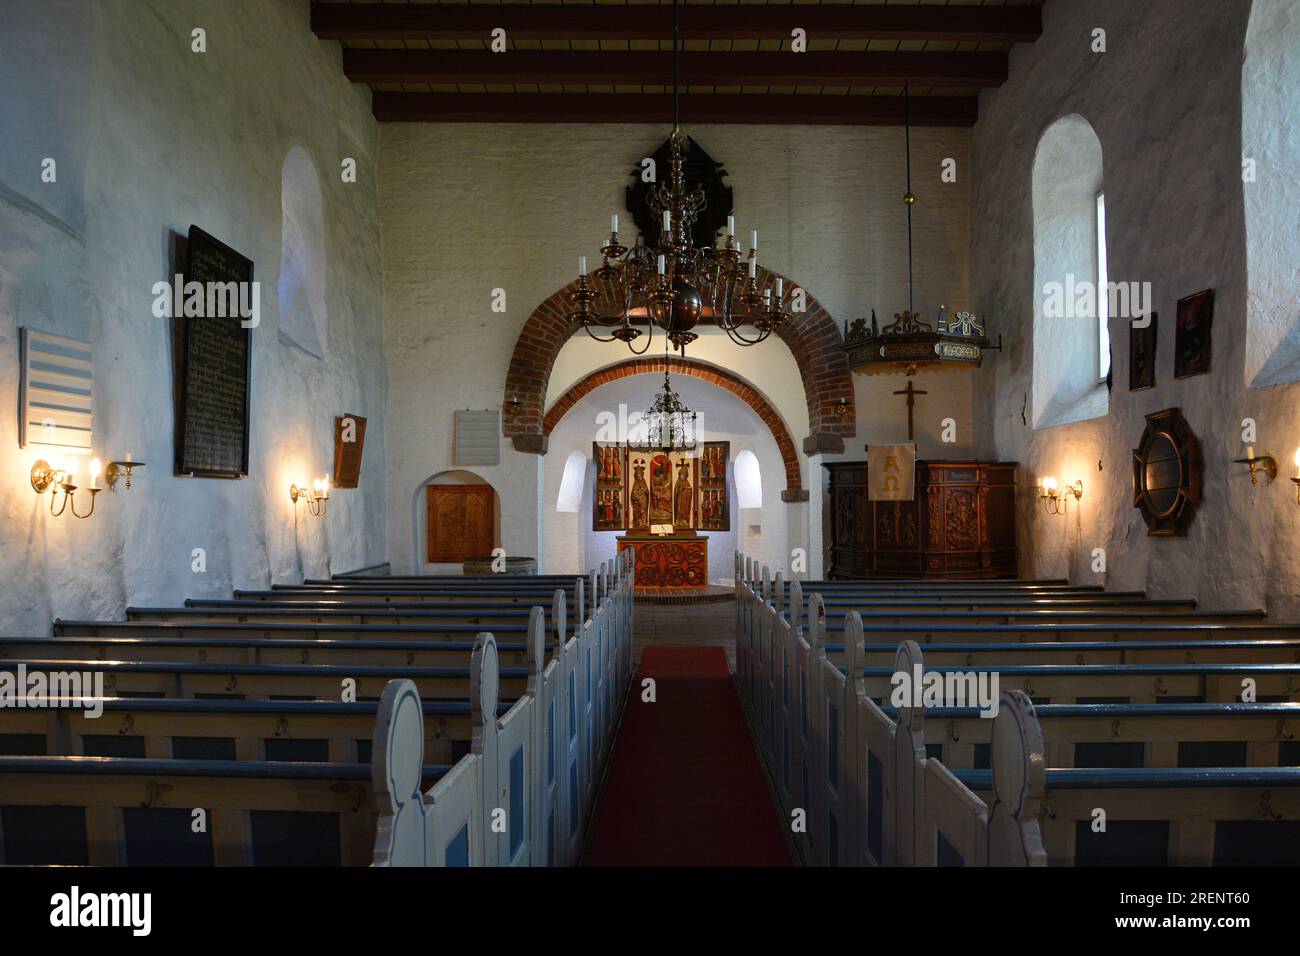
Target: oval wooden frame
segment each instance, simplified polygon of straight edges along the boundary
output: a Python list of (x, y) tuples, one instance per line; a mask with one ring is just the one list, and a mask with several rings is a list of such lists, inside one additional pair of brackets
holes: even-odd
[[(1200, 498), (1202, 464), (1197, 440), (1178, 408), (1171, 408), (1147, 414), (1145, 429), (1133, 454), (1133, 483), (1134, 505), (1141, 513), (1147, 525), (1149, 536), (1183, 536), (1194, 517)], [(1174, 501), (1168, 509), (1158, 509), (1152, 503), (1150, 494), (1145, 485), (1146, 472), (1153, 446), (1159, 439), (1165, 439), (1174, 447), (1180, 473), (1179, 484)]]

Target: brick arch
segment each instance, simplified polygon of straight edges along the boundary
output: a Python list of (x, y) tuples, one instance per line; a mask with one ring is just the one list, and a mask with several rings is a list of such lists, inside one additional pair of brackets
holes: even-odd
[(739, 376), (712, 364), (686, 359), (660, 356), (653, 358), (632, 358), (592, 373), (581, 379), (560, 396), (545, 414), (542, 424), (543, 435), (548, 436), (566, 413), (584, 396), (600, 386), (631, 376), (666, 371), (704, 380), (736, 395), (754, 411), (768, 428), (777, 444), (785, 470), (787, 495), (802, 489), (799, 463), (794, 442), (786, 425), (774, 408), (753, 386)]
[[(843, 347), (842, 335), (834, 319), (805, 289), (806, 310), (795, 314), (777, 335), (790, 350), (799, 369), (807, 402), (810, 434), (802, 441), (805, 454), (844, 452), (844, 438), (856, 432), (853, 382)], [(502, 429), (520, 451), (545, 453), (544, 404), (550, 375), (557, 355), (575, 329), (565, 317), (569, 307), (567, 297), (577, 282), (562, 288), (538, 306), (528, 318), (517, 339), (507, 373), (503, 409), (514, 409)], [(759, 267), (760, 278), (770, 286), (778, 276)], [(628, 354), (621, 344), (611, 343), (610, 347)], [(790, 289), (798, 285), (787, 277), (782, 277)], [(842, 402), (846, 409), (842, 415), (836, 411)]]

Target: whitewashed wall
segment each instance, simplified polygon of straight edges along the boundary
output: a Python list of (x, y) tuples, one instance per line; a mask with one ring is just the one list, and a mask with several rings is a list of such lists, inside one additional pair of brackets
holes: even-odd
[[(1242, 96), (1243, 46), (1251, 4), (1243, 0), (1197, 4), (1194, 17), (1182, 1), (1053, 0), (1045, 5), (1043, 38), (1012, 53), (1009, 83), (981, 96), (981, 118), (973, 137), (972, 267), (974, 296), (993, 314), (1016, 322), (1007, 356), (984, 373), (976, 390), (989, 414), (981, 417), (980, 443), (1024, 464), (1020, 516), (1023, 572), (1147, 590), (1155, 596), (1197, 596), (1204, 607), (1265, 607), (1294, 620), (1300, 613), (1300, 566), (1294, 546), (1300, 523), (1289, 459), (1300, 439), (1300, 390), (1293, 384), (1251, 390), (1246, 381), (1264, 359), (1256, 354), (1247, 368), (1246, 339), (1248, 293), (1242, 171)], [(1041, 134), (1055, 119), (1076, 112), (1092, 123), (1103, 148), (1110, 280), (1151, 281), (1159, 322), (1156, 388), (1129, 393), (1128, 326), (1111, 320), (1115, 383), (1107, 418), (1034, 431), (1031, 409), (1021, 418), (1032, 384), (1034, 290), (1033, 219), (1030, 184), (1033, 155)], [(1146, 412), (1179, 406), (1200, 440), (1204, 456), (1204, 502), (1186, 538), (1152, 539), (1131, 501), (1131, 452), (1140, 437)], [(1176, 300), (1211, 286), (1215, 291), (1212, 372), (1178, 381), (1172, 377)], [(1043, 515), (1028, 486), (1045, 474), (1084, 481), (1083, 505), (1065, 519)], [(1245, 467), (1230, 462), (1244, 453), (1240, 422), (1249, 416), (1258, 422), (1257, 450), (1281, 458), (1281, 481), (1252, 489)], [(1294, 75), (1272, 79), (1289, 85), (1290, 95), (1274, 98), (1290, 108), (1272, 122), (1294, 128), (1297, 92)], [(1089, 48), (1094, 28), (1106, 29), (1108, 52), (1098, 55)], [(1092, 574), (1093, 549), (1106, 551), (1108, 574)], [(1279, 170), (1294, 181), (1294, 167)]]
[[(791, 506), (779, 499), (785, 484), (785, 472), (779, 450), (767, 427), (745, 403), (729, 392), (701, 380), (681, 375), (672, 377), (672, 387), (689, 407), (697, 411), (701, 441), (730, 441), (731, 466), (728, 475), (730, 499), (730, 532), (704, 532), (709, 541), (709, 581), (728, 584), (733, 578), (733, 553), (738, 546), (772, 568), (788, 566), (787, 527)], [(621, 402), (637, 413), (649, 405), (662, 383), (662, 374), (635, 375), (594, 389), (569, 410), (551, 434), (545, 469), (544, 524), (547, 569), (556, 573), (591, 568), (615, 555), (618, 533), (592, 531), (593, 492), (596, 471), (590, 454), (600, 412), (616, 412)], [(742, 450), (751, 450), (758, 459), (762, 486), (762, 508), (737, 508), (733, 461)], [(566, 459), (574, 450), (582, 452), (587, 459), (581, 505), (577, 513), (560, 513), (555, 510)]]
[[(320, 42), (311, 34), (306, 0), (242, 0), (238, 3), (166, 0), (7, 0), (0, 16), (0, 402), (0, 448), (4, 449), (0, 486), (0, 632), (48, 634), (52, 616), (118, 616), (126, 604), (158, 604), (351, 568), (385, 560), (383, 367), (375, 157), (376, 133), (367, 91), (343, 77), (338, 44)], [(172, 365), (168, 321), (151, 316), (152, 285), (171, 276), (171, 233), (185, 234), (193, 222), (253, 259), (262, 286), (260, 327), (253, 332), (251, 474), (240, 482), (173, 477)], [(90, 520), (52, 519), (29, 485), (29, 468), (46, 450), (19, 449), (17, 435), (18, 327), (28, 325), (93, 340), (96, 357), (95, 455), (106, 461), (130, 451), (148, 466), (137, 474), (132, 492), (102, 493)], [(295, 144), (307, 150), (320, 176), (328, 278), (326, 354), (320, 359), (278, 341), (276, 288), (281, 257), (281, 165)], [(332, 469), (333, 417), (346, 410), (369, 418), (361, 489), (336, 492), (324, 520), (293, 516), (288, 484)], [(347, 156), (357, 159), (358, 183), (342, 184), (339, 163)], [(57, 159), (57, 183), (41, 183), (41, 160)], [(206, 29), (207, 53), (191, 53), (191, 30)], [(194, 548), (206, 550), (206, 574), (192, 571)]]
[[(532, 310), (575, 277), (579, 254), (593, 260), (614, 211), (624, 214), (622, 193), (635, 163), (658, 148), (669, 133), (666, 126), (596, 125), (387, 124), (380, 131), (380, 211), (384, 253), (385, 341), (388, 366), (389, 540), (396, 567), (415, 547), (409, 497), (428, 476), (450, 468), (453, 408), (499, 408), (514, 341)], [(876, 308), (883, 324), (908, 304), (902, 129), (873, 127), (688, 126), (686, 131), (728, 170), (740, 238), (759, 228), (761, 260), (806, 287), (841, 325)], [(916, 308), (931, 315), (938, 307), (986, 309), (969, 295), (969, 130), (914, 130)], [(502, 499), (502, 545), (513, 555), (546, 555), (541, 510), (554, 508), (554, 494), (541, 495), (536, 456), (520, 454), (504, 441), (500, 467), (475, 470), (495, 486)], [(784, 346), (773, 342), (734, 361), (774, 403), (799, 446), (807, 435), (807, 406)], [(905, 409), (890, 393), (902, 385), (902, 376), (856, 377), (859, 438), (847, 442), (849, 457), (859, 459), (865, 437), (906, 437)], [(957, 376), (935, 385), (935, 405), (918, 408), (918, 433), (925, 433), (938, 411), (955, 416), (969, 435), (972, 400), (970, 376)], [(607, 359), (576, 343), (560, 353), (556, 376), (566, 383), (628, 355), (622, 346), (609, 345)], [(820, 565), (821, 529), (806, 526), (819, 507), (793, 504), (816, 567)], [(941, 161), (957, 160), (957, 183), (940, 182)], [(493, 289), (506, 291), (507, 312), (491, 311)], [(823, 470), (815, 460), (801, 462), (806, 482)], [(563, 455), (544, 467), (562, 470)]]

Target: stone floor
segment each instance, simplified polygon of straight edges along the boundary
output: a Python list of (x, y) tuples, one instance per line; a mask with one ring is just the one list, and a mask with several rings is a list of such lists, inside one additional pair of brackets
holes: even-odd
[(735, 601), (718, 603), (687, 605), (640, 605), (635, 605), (633, 650), (634, 654), (634, 667), (639, 666), (642, 650), (649, 645), (716, 645), (724, 647), (730, 671), (735, 671)]

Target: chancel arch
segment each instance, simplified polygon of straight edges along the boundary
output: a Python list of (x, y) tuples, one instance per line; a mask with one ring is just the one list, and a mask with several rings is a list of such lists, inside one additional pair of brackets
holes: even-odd
[[(561, 419), (587, 394), (603, 385), (628, 377), (662, 372), (699, 378), (736, 395), (756, 413), (771, 435), (780, 453), (787, 493), (797, 493), (803, 488), (797, 451), (791, 434), (778, 412), (753, 385), (728, 370), (693, 360), (660, 356), (626, 360), (591, 373), (573, 385), (550, 406), (542, 420), (542, 434), (548, 437)], [(639, 412), (640, 408), (635, 406), (629, 410)]]
[[(707, 538), (708, 584), (731, 582), (733, 552), (739, 548), (781, 567), (788, 561), (788, 547), (803, 544), (803, 507), (788, 505), (783, 449), (760, 409), (704, 369), (693, 375), (672, 367), (671, 387), (698, 416), (698, 439), (702, 444), (726, 443), (726, 451), (713, 460), (714, 480), (707, 479), (703, 447), (691, 453), (698, 465), (689, 478), (697, 487), (696, 508), (719, 507), (717, 491), (707, 492), (705, 487), (723, 488), (724, 519), (711, 528), (705, 520), (694, 520), (689, 530), (674, 528), (674, 539)], [(663, 360), (643, 366), (627, 363), (599, 372), (567, 393), (547, 417), (548, 451), (543, 460), (543, 501), (558, 502), (563, 492), (572, 490), (573, 459), (581, 457), (580, 503), (575, 512), (547, 507), (543, 515), (543, 565), (550, 574), (596, 565), (615, 556), (620, 539), (646, 538), (630, 528), (603, 528), (620, 508), (632, 508), (620, 489), (611, 506), (610, 479), (622, 486), (617, 469), (630, 479), (635, 453), (619, 459), (612, 475), (607, 459), (597, 459), (593, 446), (605, 433), (606, 422), (628, 416), (628, 439), (638, 437), (638, 418), (663, 383)], [(756, 467), (744, 477), (759, 480), (757, 506), (752, 498), (740, 499), (740, 459), (752, 459)], [(782, 431), (787, 452), (792, 445), (787, 432)]]
[[(829, 314), (809, 292), (802, 312), (795, 311), (792, 318), (777, 334), (796, 361), (807, 409), (808, 435), (796, 437), (807, 454), (843, 452), (845, 438), (855, 434), (854, 390), (839, 327)], [(577, 282), (558, 290), (531, 313), (517, 339), (508, 369), (503, 406), (513, 409), (511, 417), (503, 423), (503, 431), (518, 450), (540, 452), (544, 447), (546, 404), (549, 381), (556, 359), (575, 329), (565, 316), (570, 308), (567, 297)], [(778, 276), (759, 267), (759, 282), (773, 284)], [(609, 344), (624, 356), (631, 354), (620, 343)], [(799, 285), (789, 278), (782, 277), (788, 289)], [(771, 340), (755, 348), (776, 348)]]

